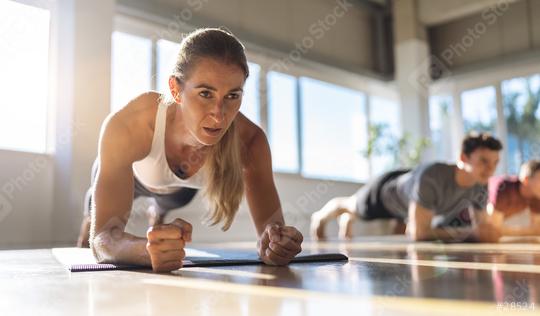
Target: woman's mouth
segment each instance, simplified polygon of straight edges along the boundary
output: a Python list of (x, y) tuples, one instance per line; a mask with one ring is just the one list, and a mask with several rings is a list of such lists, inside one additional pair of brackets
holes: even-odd
[(223, 128), (213, 128), (203, 127), (204, 131), (210, 136), (214, 136), (213, 137), (217, 136), (221, 133), (222, 129)]

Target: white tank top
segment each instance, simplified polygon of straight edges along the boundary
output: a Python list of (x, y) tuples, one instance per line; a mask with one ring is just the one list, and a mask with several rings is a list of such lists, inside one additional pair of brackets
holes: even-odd
[(141, 160), (137, 161), (132, 164), (133, 171), (135, 176), (149, 191), (160, 194), (166, 194), (174, 192), (183, 187), (195, 188), (199, 189), (203, 187), (204, 176), (202, 167), (198, 172), (187, 179), (183, 179), (177, 176), (170, 168), (166, 160), (165, 147), (165, 133), (167, 108), (170, 105), (162, 101), (159, 104), (155, 120), (155, 124), (151, 150), (149, 154)]

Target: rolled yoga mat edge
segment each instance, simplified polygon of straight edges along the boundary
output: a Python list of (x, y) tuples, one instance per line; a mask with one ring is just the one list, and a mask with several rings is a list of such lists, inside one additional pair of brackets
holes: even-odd
[[(189, 258), (183, 261), (183, 267), (212, 267), (238, 265), (251, 265), (264, 264), (260, 259), (201, 259)], [(148, 270), (149, 268), (145, 266), (134, 265), (110, 264), (88, 263), (90, 264), (73, 264), (68, 267), (70, 272), (87, 272), (96, 271), (119, 270)], [(290, 263), (328, 262), (343, 261), (348, 261), (348, 257), (339, 253), (325, 253), (323, 254), (301, 255), (294, 258)]]

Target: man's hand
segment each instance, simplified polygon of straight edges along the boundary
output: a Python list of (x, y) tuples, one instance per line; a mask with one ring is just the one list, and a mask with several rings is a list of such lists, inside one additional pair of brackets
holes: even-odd
[(297, 254), (301, 252), (301, 244), (303, 240), (302, 234), (295, 228), (291, 226), (281, 226), (277, 224), (268, 224), (263, 233), (262, 233), (258, 242), (258, 253), (263, 262), (270, 265), (287, 265)]
[(498, 242), (499, 240), (502, 236), (502, 230), (500, 226), (487, 221), (485, 222), (479, 223), (476, 230), (476, 235), (479, 242), (483, 242), (494, 243)]
[(533, 235), (540, 235), (540, 215), (535, 213), (532, 213), (531, 216), (531, 227)]
[(167, 272), (178, 269), (182, 267), (182, 260), (184, 259), (185, 255), (184, 247), (186, 242), (191, 242), (192, 230), (192, 225), (189, 223), (181, 219), (175, 219), (171, 224), (160, 224), (150, 227), (147, 232), (147, 237), (148, 241), (146, 247), (151, 259), (152, 268), (154, 272)]
[(477, 225), (476, 229), (475, 234), (477, 241), (482, 242), (497, 242), (501, 238), (503, 234), (503, 230), (504, 214), (500, 212), (493, 209), (492, 207), (488, 206), (488, 210), (476, 211), (474, 214), (476, 218)]

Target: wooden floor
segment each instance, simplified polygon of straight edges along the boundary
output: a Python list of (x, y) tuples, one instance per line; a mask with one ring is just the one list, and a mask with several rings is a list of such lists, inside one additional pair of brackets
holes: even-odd
[[(53, 257), (51, 249), (0, 251), (0, 315), (258, 315), (468, 315), (517, 315), (540, 314), (540, 243), (475, 244), (409, 243), (398, 237), (377, 237), (350, 242), (304, 243), (305, 253), (320, 251), (338, 251), (350, 256), (350, 262), (334, 263), (295, 264), (287, 267), (251, 266), (182, 269), (169, 274), (155, 274), (150, 271), (113, 271), (70, 273)], [(224, 249), (253, 249), (253, 243), (225, 243), (203, 246)]]

